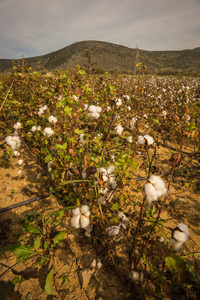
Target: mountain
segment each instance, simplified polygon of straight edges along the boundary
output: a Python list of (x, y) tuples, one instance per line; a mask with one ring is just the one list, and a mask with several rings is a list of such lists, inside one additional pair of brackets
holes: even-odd
[[(87, 65), (87, 60), (86, 51), (89, 50), (92, 61), (97, 63), (94, 67), (98, 70), (111, 71), (118, 68), (121, 73), (125, 72), (132, 73), (134, 72), (136, 60), (144, 65), (150, 73), (155, 73), (160, 74), (171, 70), (172, 73), (180, 72), (184, 72), (193, 74), (195, 73), (200, 74), (200, 47), (191, 50), (169, 51), (148, 51), (134, 48), (130, 48), (112, 43), (96, 41), (81, 41), (83, 42), (78, 42), (59, 50), (45, 55), (28, 58), (26, 60), (28, 64), (36, 68), (38, 61), (47, 70), (65, 70), (71, 68), (75, 69), (77, 64), (78, 65), (82, 66)], [(9, 69), (11, 69), (12, 61), (14, 60), (4, 59), (0, 59), (0, 72), (4, 72)]]

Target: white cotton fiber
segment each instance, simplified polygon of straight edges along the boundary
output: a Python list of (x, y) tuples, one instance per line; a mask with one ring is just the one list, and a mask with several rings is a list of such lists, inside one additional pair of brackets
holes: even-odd
[(154, 144), (154, 140), (151, 136), (147, 135), (144, 135), (144, 139), (146, 139), (147, 143), (147, 145), (153, 145)]
[(138, 136), (137, 144), (140, 145), (141, 145), (145, 144), (145, 140), (143, 136)]
[(187, 225), (183, 223), (180, 223), (176, 226), (179, 228), (175, 228), (172, 232), (172, 238), (171, 238), (169, 243), (170, 243), (175, 251), (179, 250), (181, 247), (183, 243), (187, 242), (188, 239), (190, 235), (189, 230)]
[(89, 211), (89, 206), (85, 205), (84, 204), (81, 208), (81, 213), (84, 214), (88, 213)]
[(77, 208), (73, 209), (72, 212), (73, 216), (81, 215), (80, 214), (80, 210), (78, 206)]
[(89, 225), (90, 221), (89, 218), (88, 218), (83, 215), (81, 215), (80, 220), (80, 224), (81, 228), (85, 228)]
[(120, 125), (117, 125), (115, 128), (116, 133), (121, 136), (123, 132), (124, 128)]
[(157, 192), (157, 197), (160, 198), (161, 196), (165, 196), (167, 193), (167, 189), (166, 189), (164, 181), (158, 176), (154, 175), (152, 175), (149, 179), (150, 183), (154, 186)]
[(179, 223), (177, 227), (179, 227), (184, 233), (185, 231), (185, 234), (189, 237), (190, 236), (189, 229), (187, 225), (183, 223)]
[(152, 201), (156, 201), (158, 197), (157, 196), (157, 192), (154, 186), (150, 183), (146, 183), (144, 186), (144, 190), (146, 195), (147, 202), (151, 204)]
[(80, 215), (76, 215), (74, 216), (73, 216), (70, 222), (71, 222), (71, 226), (78, 229), (79, 227), (80, 229)]
[(120, 226), (114, 225), (113, 226), (107, 227), (105, 230), (109, 236), (114, 236), (118, 235), (118, 234), (120, 230)]
[(108, 167), (107, 171), (108, 175), (112, 174), (114, 172), (115, 168), (115, 166), (112, 166)]

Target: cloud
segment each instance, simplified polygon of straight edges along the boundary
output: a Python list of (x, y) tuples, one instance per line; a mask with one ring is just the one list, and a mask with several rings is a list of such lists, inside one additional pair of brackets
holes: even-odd
[(0, 36), (1, 41), (0, 58), (20, 58), (22, 54), (26, 57), (45, 54), (62, 48), (75, 42), (85, 40), (97, 40), (111, 42), (134, 48), (138, 44), (142, 49), (151, 50), (174, 50), (179, 49), (192, 48), (200, 46), (200, 40), (199, 36), (200, 28), (199, 16), (200, 12), (200, 2), (196, 0), (170, 0), (166, 1), (156, 0), (103, 0), (99, 1), (89, 0), (42, 0), (17, 0), (0, 0), (0, 25), (1, 29)]

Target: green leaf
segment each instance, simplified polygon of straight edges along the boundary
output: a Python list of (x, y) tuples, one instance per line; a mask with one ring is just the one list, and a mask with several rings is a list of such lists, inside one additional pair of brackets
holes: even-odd
[(58, 244), (64, 239), (66, 232), (67, 231), (63, 231), (61, 232), (54, 237), (53, 239), (54, 245)]
[(34, 247), (35, 249), (39, 249), (40, 244), (41, 240), (42, 237), (37, 238), (34, 242)]
[(23, 225), (23, 229), (24, 227), (28, 232), (32, 233), (36, 233), (40, 234), (41, 233), (39, 229), (34, 227), (28, 223), (24, 223)]
[(40, 261), (40, 265), (44, 265), (46, 263), (47, 259), (47, 258), (42, 257)]
[(84, 131), (85, 130), (79, 130), (78, 128), (74, 130), (74, 133), (78, 135), (82, 134)]
[(43, 244), (44, 248), (44, 249), (48, 249), (49, 247), (48, 243), (46, 242), (48, 241), (44, 241), (44, 246)]
[(68, 106), (67, 105), (64, 109), (65, 113), (70, 116), (72, 111), (72, 108)]
[(45, 158), (45, 162), (49, 162), (52, 158), (51, 154), (47, 155)]
[(117, 203), (113, 203), (111, 207), (111, 210), (119, 210), (119, 204)]
[(52, 295), (53, 291), (52, 286), (52, 281), (54, 269), (54, 266), (53, 266), (47, 276), (45, 283), (45, 293), (48, 295)]

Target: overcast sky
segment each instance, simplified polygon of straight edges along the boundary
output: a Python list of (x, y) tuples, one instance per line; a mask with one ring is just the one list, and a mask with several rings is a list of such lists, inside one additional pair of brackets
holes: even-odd
[(78, 41), (93, 40), (109, 42), (134, 48), (138, 45), (140, 49), (149, 50), (173, 50), (192, 49), (196, 47), (200, 47), (200, 0), (0, 0), (0, 58), (7, 58), (18, 59), (16, 58), (35, 56), (46, 54), (58, 50)]

